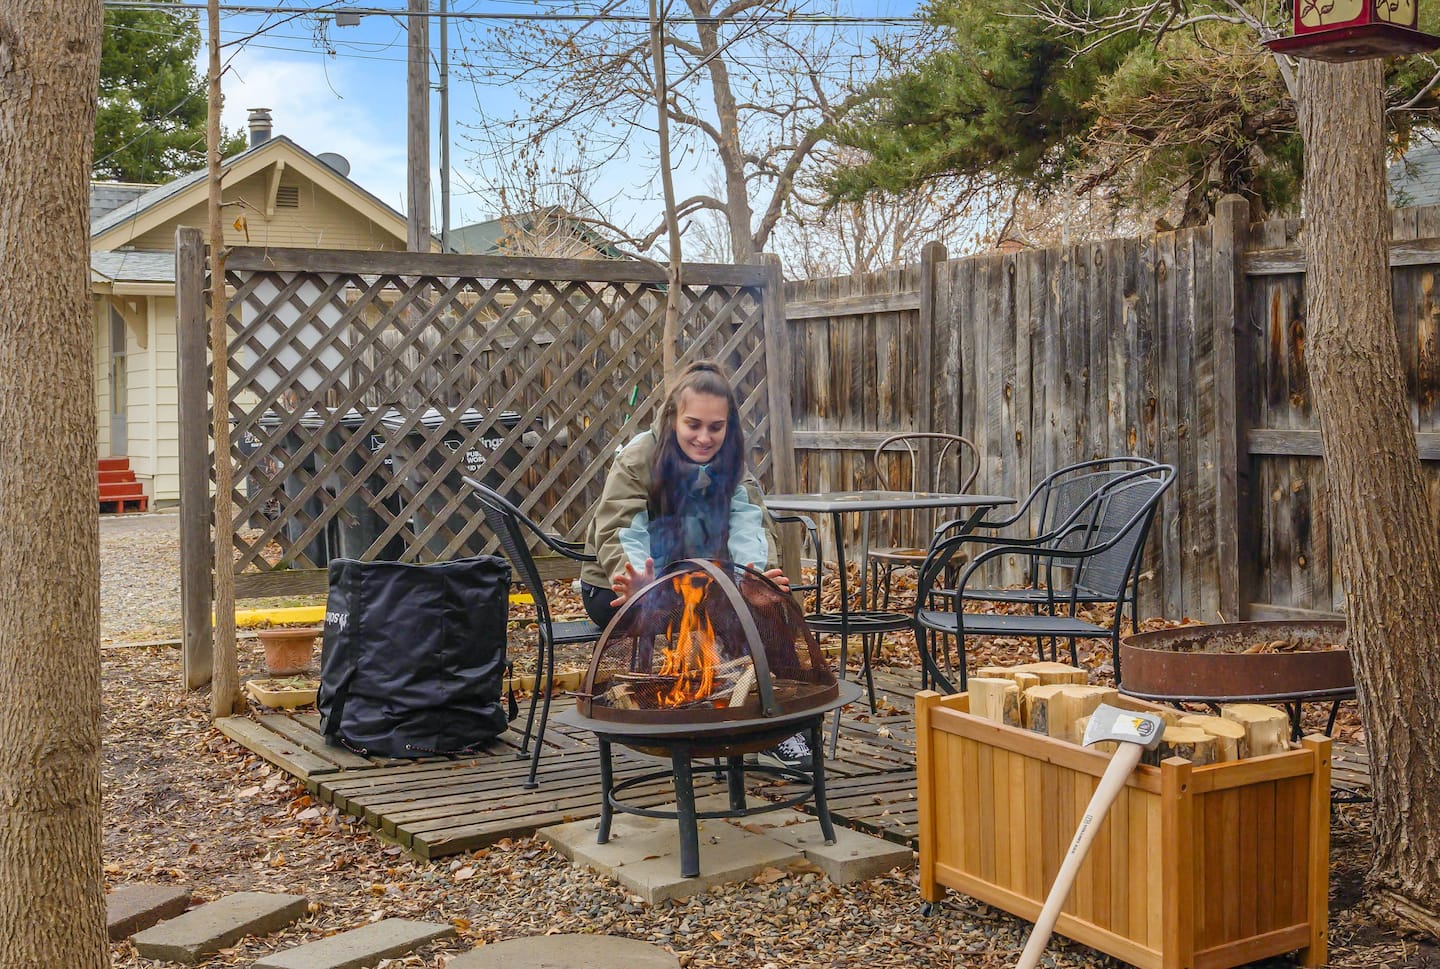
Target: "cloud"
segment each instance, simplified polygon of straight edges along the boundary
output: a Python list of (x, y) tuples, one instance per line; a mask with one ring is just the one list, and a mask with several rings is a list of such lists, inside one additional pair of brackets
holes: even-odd
[[(372, 67), (325, 59), (317, 52), (287, 57), (247, 49), (236, 58), (223, 80), (224, 105), (221, 124), (228, 130), (248, 133), (247, 115), (250, 108), (270, 107), (276, 135), (286, 135), (310, 153), (337, 152), (351, 162), (350, 178), (400, 212), (405, 210), (406, 159), (403, 64), (398, 78), (376, 77)], [(386, 88), (392, 88), (400, 97), (391, 97)]]

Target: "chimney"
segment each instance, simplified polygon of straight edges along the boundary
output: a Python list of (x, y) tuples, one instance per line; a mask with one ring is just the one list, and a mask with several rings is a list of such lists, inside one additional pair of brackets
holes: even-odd
[(249, 133), (249, 147), (253, 148), (269, 140), (272, 134), (272, 122), (270, 108), (251, 108), (248, 115)]

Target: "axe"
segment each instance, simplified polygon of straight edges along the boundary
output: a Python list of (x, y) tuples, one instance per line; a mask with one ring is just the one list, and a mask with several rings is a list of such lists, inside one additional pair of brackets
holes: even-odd
[(1098, 828), (1138, 763), (1143, 751), (1159, 745), (1164, 729), (1164, 721), (1157, 715), (1134, 712), (1103, 704), (1092, 713), (1083, 738), (1083, 745), (1087, 746), (1104, 741), (1116, 742), (1118, 746), (1090, 801), (1018, 963), (1015, 969), (1035, 969), (1052, 932), (1057, 918)]

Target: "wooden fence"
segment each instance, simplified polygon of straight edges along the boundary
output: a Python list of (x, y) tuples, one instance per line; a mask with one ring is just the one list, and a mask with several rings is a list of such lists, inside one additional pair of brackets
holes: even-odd
[[(663, 393), (660, 335), (665, 305), (664, 270), (642, 263), (363, 252), (237, 248), (227, 258), (236, 594), (239, 598), (325, 591), (325, 562), (336, 557), (430, 561), (495, 549), (479, 506), (460, 479), (468, 473), (513, 496), (547, 530), (578, 539), (600, 492), (614, 447), (648, 427)], [(753, 465), (767, 488), (794, 490), (785, 358), (778, 263), (770, 256), (759, 266), (685, 266), (681, 322), (681, 362), (709, 357), (727, 365), (736, 386)], [(198, 231), (182, 229), (178, 241), (183, 600), (188, 683), (208, 680), (210, 636), (210, 469), (205, 252)]]
[[(1142, 454), (1177, 466), (1178, 481), (1164, 501), (1146, 556), (1142, 611), (1207, 620), (1327, 615), (1343, 609), (1343, 595), (1331, 553), (1329, 499), (1305, 363), (1304, 274), (1296, 220), (1249, 225), (1243, 201), (1227, 199), (1213, 225), (1144, 237), (947, 260), (940, 246), (927, 247), (919, 267), (862, 276), (787, 283), (786, 298), (798, 475), (805, 490), (853, 488), (877, 483), (869, 452), (888, 433), (908, 429), (959, 432), (974, 441), (982, 456), (977, 491), (1023, 496), (1046, 473), (1073, 461), (1116, 454)], [(1440, 208), (1396, 210), (1392, 259), (1397, 328), (1432, 508), (1440, 508), (1440, 348), (1437, 344)], [(915, 521), (880, 522), (909, 543), (922, 535)]]
[[(919, 265), (887, 273), (780, 284), (778, 265), (686, 267), (685, 356), (720, 356), (737, 375), (754, 462), (767, 489), (842, 490), (877, 484), (869, 454), (883, 437), (900, 430), (958, 431), (980, 448), (978, 491), (1023, 496), (1046, 473), (1072, 461), (1132, 452), (1176, 465), (1178, 482), (1164, 500), (1145, 560), (1141, 611), (1203, 620), (1332, 615), (1344, 606), (1331, 548), (1329, 499), (1306, 369), (1301, 224), (1295, 220), (1249, 225), (1243, 201), (1226, 199), (1213, 225), (1150, 236), (948, 260), (940, 245), (928, 246)], [(663, 273), (648, 265), (599, 261), (502, 259), (421, 254), (237, 249), (228, 261), (238, 596), (323, 590), (319, 558), (335, 554), (425, 560), (493, 547), (457, 481), (460, 470), (478, 471), (525, 501), (547, 527), (574, 538), (598, 494), (612, 446), (647, 424), (658, 400)], [(179, 247), (183, 598), (190, 683), (208, 677), (209, 585), (205, 266), (199, 234), (182, 229)], [(1440, 311), (1440, 207), (1395, 211), (1392, 262), (1398, 337), (1432, 508), (1440, 510)], [(929, 520), (879, 516), (874, 541), (922, 542)]]

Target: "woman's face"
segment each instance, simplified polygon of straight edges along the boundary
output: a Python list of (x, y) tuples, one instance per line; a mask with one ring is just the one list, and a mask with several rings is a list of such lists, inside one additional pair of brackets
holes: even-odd
[(677, 406), (675, 429), (678, 444), (683, 454), (692, 462), (703, 465), (711, 462), (718, 453), (725, 439), (729, 417), (727, 400), (721, 396), (695, 392), (687, 390), (682, 393)]

